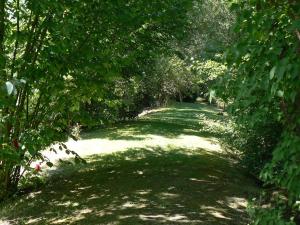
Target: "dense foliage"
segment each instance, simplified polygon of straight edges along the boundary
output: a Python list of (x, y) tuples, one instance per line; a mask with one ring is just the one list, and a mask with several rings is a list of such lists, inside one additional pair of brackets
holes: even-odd
[(192, 9), (188, 12), (187, 19), (188, 26), (183, 31), (185, 38), (178, 40), (172, 40), (169, 44), (169, 51), (165, 52), (156, 59), (156, 67), (152, 68), (146, 70), (145, 79), (146, 83), (143, 87), (150, 87), (152, 96), (156, 94), (156, 100), (163, 102), (169, 99), (175, 99), (179, 101), (195, 101), (196, 97), (200, 96), (209, 99), (209, 93), (216, 82), (218, 77), (223, 75), (226, 69), (222, 59), (222, 55), (225, 49), (230, 45), (232, 38), (231, 27), (234, 21), (235, 16), (229, 9), (229, 4), (225, 1), (204, 0), (206, 1), (194, 1)]
[(299, 74), (300, 68), (299, 50), (300, 46), (300, 22), (299, 18), (300, 12), (300, 1), (268, 1), (256, 0), (254, 1), (238, 1), (232, 6), (238, 14), (235, 31), (238, 35), (236, 42), (226, 56), (231, 69), (223, 80), (221, 89), (224, 99), (231, 104), (231, 111), (237, 124), (233, 144), (243, 152), (244, 161), (250, 170), (272, 188), (251, 211), (255, 217), (255, 224), (294, 224), (299, 222), (300, 207), (299, 203), (300, 197), (300, 84)]
[[(155, 107), (166, 104), (170, 100), (185, 101), (194, 102), (198, 96), (212, 100), (213, 96), (210, 95), (212, 86), (216, 83), (217, 77), (223, 75), (226, 70), (226, 66), (222, 63), (222, 54), (227, 46), (229, 46), (232, 35), (230, 29), (234, 20), (234, 16), (230, 11), (227, 3), (222, 1), (218, 2), (211, 0), (203, 1), (192, 1), (192, 6), (186, 14), (180, 20), (185, 19), (184, 26), (180, 26), (173, 30), (173, 36), (168, 39), (164, 38), (163, 47), (158, 42), (154, 43), (152, 38), (150, 43), (145, 43), (145, 39), (136, 42), (141, 46), (139, 50), (135, 49), (135, 60), (123, 65), (121, 69), (121, 77), (111, 82), (110, 86), (106, 85), (105, 95), (81, 107), (81, 113), (86, 116), (80, 118), (81, 124), (85, 126), (97, 126), (115, 121), (131, 119), (135, 117), (146, 107)], [(161, 38), (167, 36), (150, 29), (151, 37), (156, 34)], [(147, 55), (143, 48), (148, 49)]]
[[(182, 34), (178, 32), (185, 24), (185, 15), (191, 4), (189, 0), (171, 1), (166, 0), (160, 1), (100, 1), (96, 0), (90, 1), (47, 0), (43, 1), (24, 0), (3, 0), (0, 4), (0, 119), (0, 199), (16, 191), (19, 181), (26, 171), (32, 170), (29, 165), (35, 160), (48, 161), (42, 154), (41, 150), (56, 142), (65, 140), (70, 132), (73, 123), (84, 120), (84, 115), (79, 108), (88, 107), (95, 101), (106, 99), (100, 102), (110, 110), (114, 108), (114, 94), (110, 92), (110, 87), (117, 89), (114, 83), (117, 77), (122, 78), (117, 82), (127, 88), (125, 82), (138, 72), (139, 65), (151, 62), (151, 55), (163, 49), (167, 40), (181, 38)], [(126, 98), (126, 93), (120, 93), (116, 90), (115, 94)], [(60, 149), (64, 149), (65, 145), (61, 145)], [(51, 166), (51, 162), (46, 163)]]
[[(159, 106), (165, 104), (171, 99), (194, 101), (199, 94), (208, 98), (208, 93), (217, 76), (223, 74), (225, 68), (220, 62), (220, 54), (228, 44), (230, 39), (228, 32), (233, 19), (225, 2), (184, 0), (176, 1), (120, 1), (116, 2), (106, 1), (61, 1), (3, 0), (0, 5), (0, 119), (0, 199), (16, 192), (20, 180), (29, 171), (33, 171), (31, 163), (38, 160), (52, 166), (51, 162), (43, 156), (42, 150), (55, 143), (60, 143), (60, 149), (69, 152), (62, 143), (69, 136), (75, 138), (71, 128), (76, 124), (86, 127), (92, 127), (136, 117), (146, 107)], [(207, 31), (213, 21), (213, 30)], [(74, 152), (72, 152), (77, 160), (81, 158)]]

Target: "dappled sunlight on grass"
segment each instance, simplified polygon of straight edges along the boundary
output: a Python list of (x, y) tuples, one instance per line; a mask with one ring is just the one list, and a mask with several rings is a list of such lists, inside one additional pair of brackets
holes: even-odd
[[(87, 160), (88, 165), (81, 165), (57, 164), (53, 170), (46, 186), (7, 205), (0, 211), (1, 218), (12, 224), (31, 224), (35, 225), (46, 224), (209, 224), (247, 224), (247, 218), (245, 210), (247, 203), (246, 198), (255, 195), (257, 190), (252, 180), (246, 177), (241, 169), (236, 167), (235, 161), (229, 159), (218, 144), (217, 139), (213, 132), (207, 133), (201, 131), (198, 118), (194, 124), (189, 120), (175, 118), (185, 112), (187, 119), (197, 118), (204, 106), (188, 104), (181, 104), (168, 108), (163, 111), (147, 114), (135, 122), (121, 124), (114, 128), (94, 131), (82, 135), (82, 140), (76, 142), (68, 141), (68, 147), (75, 150)], [(164, 113), (173, 113), (174, 121), (163, 120)], [(211, 111), (212, 115), (206, 115), (212, 119), (216, 116), (217, 111)]]
[[(136, 148), (121, 152), (114, 153), (110, 155), (94, 155), (87, 157), (88, 165), (68, 166), (63, 166), (65, 173), (56, 174), (45, 188), (35, 194), (33, 198), (25, 198), (8, 207), (14, 209), (12, 214), (6, 215), (7, 219), (13, 220), (15, 218), (21, 219), (28, 224), (42, 224), (46, 221), (51, 224), (139, 224), (149, 222), (156, 224), (182, 223), (191, 224), (245, 224), (246, 219), (243, 202), (246, 196), (256, 193), (252, 183), (229, 161), (220, 153), (210, 153), (202, 149), (190, 150), (169, 147), (165, 148), (154, 147), (149, 149)], [(238, 177), (239, 181), (233, 181), (232, 176)], [(245, 186), (240, 186), (241, 180)]]
[[(131, 121), (122, 123), (107, 129), (100, 129), (90, 132), (82, 134), (82, 139), (78, 141), (70, 140), (66, 143), (69, 149), (76, 151), (79, 155), (84, 156), (95, 154), (123, 151), (129, 148), (152, 146), (166, 147), (170, 145), (174, 147), (201, 148), (211, 151), (221, 152), (222, 150), (217, 139), (221, 133), (222, 125), (221, 121), (224, 117), (217, 115), (218, 110), (210, 106), (203, 104), (186, 104), (174, 104), (173, 107), (159, 109), (151, 111), (147, 114), (145, 114), (136, 121)], [(52, 161), (61, 158), (73, 157), (62, 152), (58, 151), (59, 155), (52, 152), (47, 152), (46, 154)]]

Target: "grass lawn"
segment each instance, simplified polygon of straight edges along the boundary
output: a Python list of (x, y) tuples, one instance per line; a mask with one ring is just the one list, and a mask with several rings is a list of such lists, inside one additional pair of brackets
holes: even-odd
[(226, 124), (225, 117), (217, 114), (218, 110), (213, 107), (202, 104), (181, 104), (177, 103), (153, 113), (145, 115), (136, 121), (126, 122), (110, 128), (83, 133), (80, 142), (67, 142), (68, 147), (75, 150), (87, 160), (88, 165), (57, 165), (56, 169), (49, 172), (49, 182), (44, 186), (33, 192), (6, 203), (0, 208), (0, 223), (7, 224), (123, 224), (133, 225), (144, 224), (204, 224), (208, 225), (223, 224), (247, 224), (248, 219), (245, 210), (247, 203), (246, 199), (256, 195), (258, 190), (254, 183), (222, 149), (218, 141)]

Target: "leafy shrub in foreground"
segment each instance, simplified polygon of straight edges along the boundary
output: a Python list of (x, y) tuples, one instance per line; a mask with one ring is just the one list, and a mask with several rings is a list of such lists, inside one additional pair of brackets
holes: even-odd
[[(235, 31), (239, 34), (236, 42), (232, 48), (227, 54), (227, 61), (231, 69), (223, 81), (224, 96), (228, 102), (232, 103), (232, 114), (243, 120), (236, 120), (243, 128), (241, 137), (242, 146), (246, 143), (250, 144), (245, 156), (247, 160), (252, 161), (256, 156), (260, 157), (265, 154), (265, 144), (272, 153), (271, 158), (266, 160), (266, 164), (260, 174), (260, 178), (267, 184), (272, 186), (269, 196), (279, 193), (277, 198), (268, 197), (258, 204), (254, 211), (254, 224), (294, 224), (298, 222), (300, 211), (299, 205), (300, 197), (300, 140), (300, 81), (299, 77), (300, 65), (299, 49), (300, 45), (300, 21), (298, 16), (300, 12), (300, 2), (296, 0), (288, 1), (267, 1), (255, 0), (253, 1), (237, 1), (233, 6), (238, 15)], [(265, 139), (259, 137), (269, 137), (271, 144), (265, 143)], [(263, 127), (268, 123), (273, 126), (266, 129)], [(278, 125), (282, 127), (276, 132)], [(255, 126), (262, 123), (262, 126)], [(242, 135), (247, 133), (249, 136)]]

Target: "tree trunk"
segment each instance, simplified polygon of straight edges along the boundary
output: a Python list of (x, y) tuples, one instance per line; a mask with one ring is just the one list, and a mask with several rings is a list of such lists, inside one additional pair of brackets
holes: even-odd
[(178, 93), (180, 102), (183, 102), (183, 98), (181, 92)]

